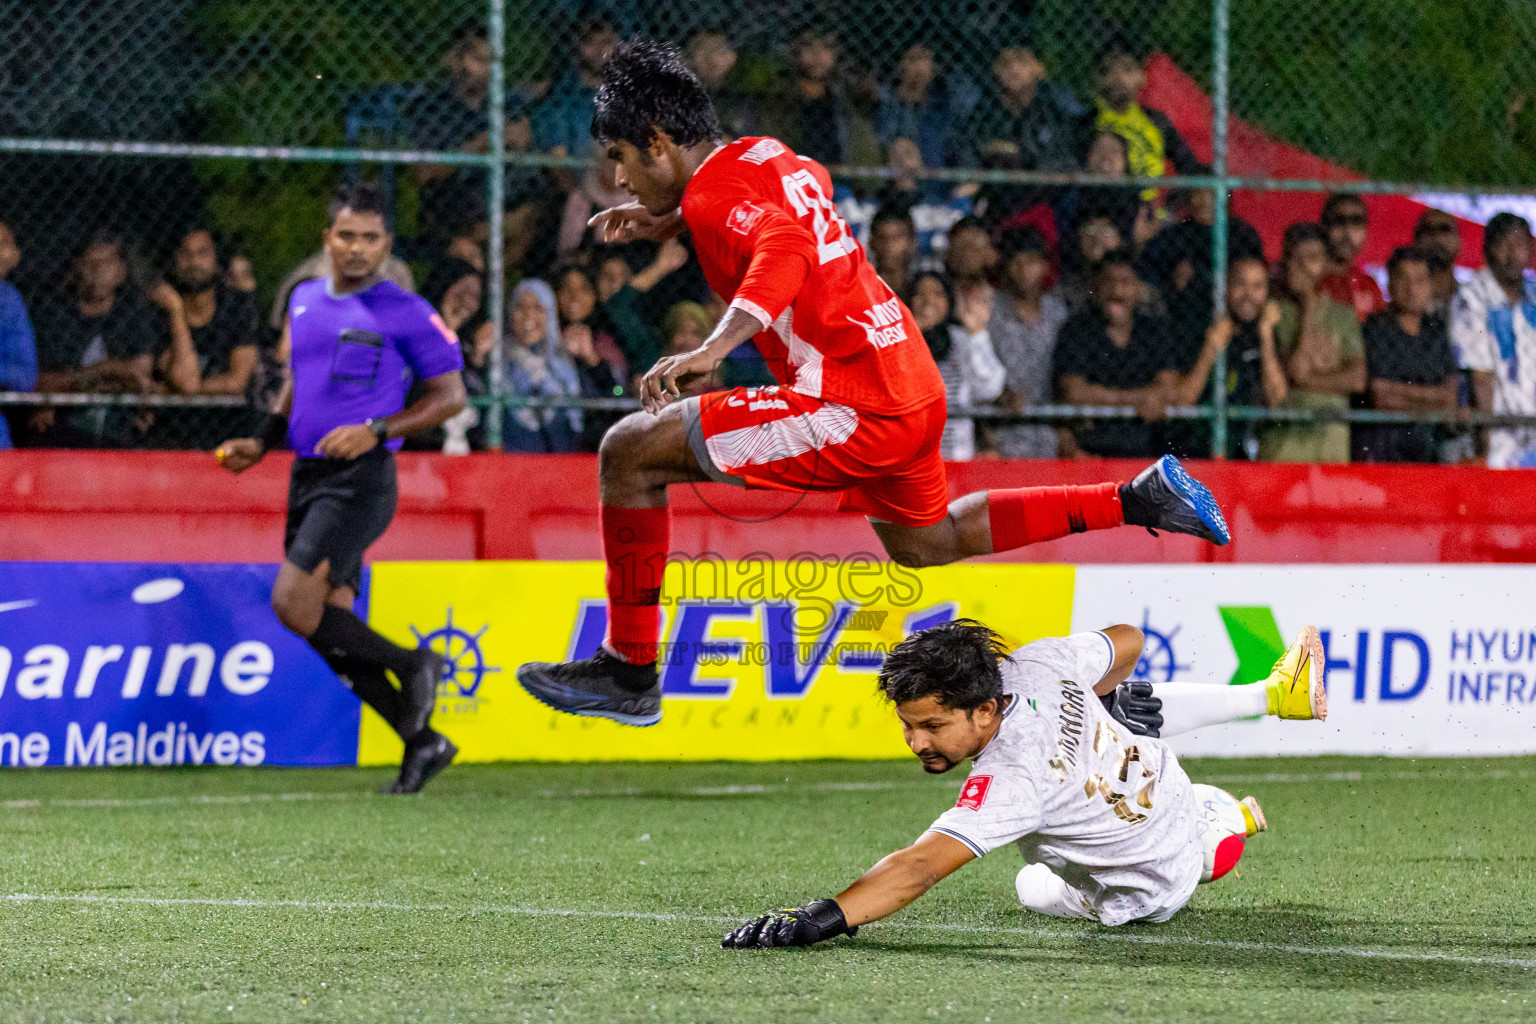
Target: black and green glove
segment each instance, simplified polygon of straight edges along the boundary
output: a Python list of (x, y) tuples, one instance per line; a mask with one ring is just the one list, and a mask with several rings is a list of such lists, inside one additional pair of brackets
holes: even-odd
[(859, 927), (849, 927), (837, 900), (828, 898), (810, 903), (802, 907), (779, 910), (747, 922), (727, 934), (721, 942), (722, 948), (763, 948), (808, 946), (841, 935), (855, 936)]

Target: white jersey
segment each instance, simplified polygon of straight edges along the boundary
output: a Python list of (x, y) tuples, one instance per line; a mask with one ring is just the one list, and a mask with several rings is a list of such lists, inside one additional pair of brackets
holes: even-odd
[(930, 829), (962, 842), (978, 856), (1015, 841), (1027, 862), (1045, 864), (1083, 896), (1087, 912), (1109, 926), (1146, 918), (1163, 920), (1186, 903), (1201, 878), (1204, 856), (1197, 832), (1197, 815), (1192, 785), (1173, 753), (1159, 740), (1136, 736), (1107, 714), (1092, 688), (1113, 665), (1113, 645), (1105, 633), (1091, 632), (1037, 641), (1019, 648), (1001, 667), (1008, 702), (998, 734), (975, 759), (956, 806), (942, 814)]

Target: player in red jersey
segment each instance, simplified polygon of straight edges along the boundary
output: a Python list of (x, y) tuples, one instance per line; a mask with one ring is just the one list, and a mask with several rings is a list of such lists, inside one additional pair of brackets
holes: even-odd
[[(592, 131), (619, 167), (616, 180), (637, 199), (592, 218), (604, 241), (667, 240), (688, 229), (707, 280), (730, 304), (726, 316), (698, 350), (662, 358), (639, 382), (644, 410), (625, 417), (604, 436), (600, 453), (601, 522), (609, 603), (607, 641), (593, 657), (567, 663), (525, 663), (516, 674), (530, 695), (559, 710), (646, 726), (661, 720), (661, 689), (656, 668), (660, 623), (659, 599), (670, 536), (669, 484), (710, 480), (750, 487), (840, 492), (840, 510), (867, 515), (888, 554), (903, 566), (932, 566), (1093, 529), (1132, 525), (1190, 534), (1224, 545), (1228, 529), (1210, 492), (1167, 455), (1127, 484), (1006, 489), (972, 493), (950, 502), (938, 443), (947, 412), (943, 382), (910, 311), (879, 277), (835, 210), (827, 170), (770, 138), (746, 138), (721, 146), (717, 116), (698, 78), (665, 46), (641, 41), (621, 45), (605, 65)], [(678, 383), (714, 371), (732, 349), (753, 338), (781, 384), (770, 388), (740, 388), (681, 400)]]

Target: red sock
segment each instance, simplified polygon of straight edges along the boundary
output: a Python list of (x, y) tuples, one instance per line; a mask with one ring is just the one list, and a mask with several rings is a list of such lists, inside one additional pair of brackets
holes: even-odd
[(627, 508), (603, 505), (600, 510), (604, 555), (607, 563), (606, 586), (608, 597), (608, 647), (633, 664), (650, 664), (657, 660), (660, 626), (660, 594), (670, 542), (670, 509), (665, 506), (654, 508)]
[(1022, 488), (989, 491), (988, 500), (993, 552), (999, 552), (1076, 533), (1119, 526), (1125, 524), (1117, 483), (1104, 483), (1099, 485)]

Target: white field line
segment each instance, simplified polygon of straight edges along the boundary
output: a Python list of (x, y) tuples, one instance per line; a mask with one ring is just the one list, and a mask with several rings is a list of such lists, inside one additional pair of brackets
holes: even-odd
[(1214, 785), (1233, 784), (1339, 782), (1403, 781), (1446, 782), (1491, 779), (1524, 778), (1536, 777), (1536, 770), (1521, 770), (1490, 768), (1483, 770), (1466, 771), (1462, 770), (1439, 772), (1429, 768), (1421, 771), (1399, 770), (1372, 772), (1353, 771), (1281, 773), (1259, 773), (1224, 775), (1208, 775), (1201, 773), (1195, 781)]
[[(14, 893), (0, 896), (0, 903), (68, 903), (162, 907), (208, 907), (242, 909), (289, 909), (330, 912), (371, 911), (583, 918), (728, 925), (739, 923), (741, 918), (657, 912), (595, 910), (494, 905), (407, 904), (382, 901), (330, 901), (110, 896), (79, 894)], [(1056, 941), (1099, 941), (1176, 947), (1187, 946), (1248, 951), (1409, 962), (1513, 967), (1525, 970), (1536, 968), (1536, 959), (1462, 954), (1420, 953), (1341, 946), (1311, 946), (1248, 941), (1205, 939), (1193, 936), (1116, 933), (1074, 934), (1044, 929), (893, 921), (867, 926), (879, 930), (907, 930), (1009, 936)]]
[(25, 799), (0, 802), (0, 807), (11, 809), (37, 808), (43, 806), (73, 808), (118, 808), (181, 805), (215, 805), (356, 799), (368, 794), (344, 792), (329, 793), (295, 792), (297, 793), (230, 795), (180, 795), (139, 798), (76, 798)]
[[(638, 797), (642, 798), (748, 796), (802, 792), (873, 792), (909, 789), (945, 789), (962, 776), (951, 779), (914, 779), (910, 781), (862, 781), (703, 786), (674, 789), (644, 787), (578, 788), (567, 790), (540, 789), (502, 795), (469, 792), (452, 794), (448, 799), (519, 799), (529, 796), (551, 799)], [(259, 803), (368, 800), (375, 796), (367, 790), (235, 795), (177, 795), (137, 798), (71, 798), (15, 799), (0, 802), (0, 809), (62, 808), (121, 808), (194, 805), (233, 805)], [(1446, 782), (1534, 777), (1536, 770), (1489, 769), (1481, 771), (1436, 772), (1433, 768), (1422, 771), (1399, 770), (1379, 772), (1354, 771), (1199, 775), (1196, 780), (1213, 785), (1298, 784), (1333, 782), (1411, 781)]]
[[(828, 782), (798, 784), (758, 784), (707, 786), (675, 790), (641, 787), (560, 790), (542, 789), (537, 794), (547, 798), (637, 797), (662, 798), (669, 796), (749, 796), (776, 793), (885, 791), (903, 789), (943, 789), (953, 787), (964, 777), (958, 774), (948, 779), (915, 779), (908, 781)], [(1210, 775), (1200, 773), (1194, 780), (1214, 785), (1235, 785), (1336, 782), (1405, 781), (1455, 781), (1536, 777), (1536, 770), (1487, 769), (1483, 771), (1436, 772), (1399, 770), (1376, 772), (1347, 771)]]

